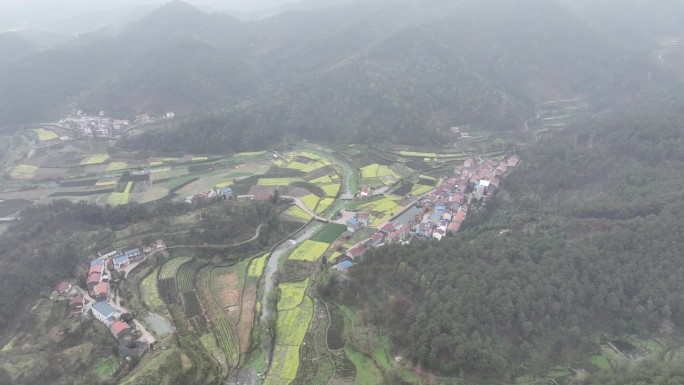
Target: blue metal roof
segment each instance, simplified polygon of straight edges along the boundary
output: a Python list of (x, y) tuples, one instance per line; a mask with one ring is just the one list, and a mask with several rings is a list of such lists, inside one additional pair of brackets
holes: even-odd
[(436, 206), (435, 210), (442, 211), (444, 211), (446, 209), (445, 206), (441, 205), (437, 206)]
[(345, 261), (339, 264), (339, 268), (342, 270), (348, 270), (354, 264), (350, 261)]
[(221, 189), (222, 193), (227, 194), (232, 194), (233, 191), (232, 188), (228, 187)]
[(129, 261), (129, 257), (127, 255), (123, 255), (112, 259), (112, 261), (114, 264), (118, 264), (125, 263)]
[(95, 303), (92, 307), (93, 309), (97, 311), (97, 312), (106, 316), (108, 316), (116, 312), (116, 309), (115, 309), (105, 301)]
[(358, 223), (360, 221), (356, 218), (352, 218), (346, 222), (348, 223), (346, 224), (354, 225)]
[(136, 248), (129, 250), (124, 253), (127, 255), (138, 254), (140, 253), (140, 249), (139, 248)]
[(104, 260), (99, 258), (91, 261), (91, 267), (93, 266), (100, 265), (104, 265)]

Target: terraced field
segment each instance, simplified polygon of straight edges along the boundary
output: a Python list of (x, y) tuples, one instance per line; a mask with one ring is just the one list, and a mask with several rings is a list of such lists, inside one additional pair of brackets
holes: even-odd
[(292, 309), (299, 305), (303, 301), (305, 293), (309, 283), (309, 279), (305, 279), (307, 280), (301, 282), (295, 283), (283, 283), (279, 285), (279, 288), (281, 293), (280, 298), (278, 302), (277, 309), (279, 312), (285, 310)]
[(29, 165), (20, 165), (11, 170), (10, 176), (14, 179), (32, 179), (40, 168), (35, 166)]
[(159, 276), (159, 279), (175, 278), (177, 271), (184, 263), (189, 262), (193, 258), (185, 257), (177, 257), (170, 260), (162, 266)]
[(305, 297), (300, 305), (292, 309), (278, 312), (277, 327), (277, 344), (284, 345), (296, 345), (298, 346), (302, 344), (310, 323), (313, 316), (313, 302), (309, 297)]
[(43, 128), (40, 128), (36, 129), (30, 130), (37, 134), (39, 141), (43, 142), (44, 141), (49, 141), (58, 139), (59, 137), (54, 131)]
[(330, 245), (329, 243), (318, 242), (310, 240), (306, 240), (293, 251), (287, 259), (294, 260), (301, 260), (305, 261), (314, 262), (323, 255)]
[(320, 198), (314, 194), (310, 194), (300, 198), (300, 199), (305, 206), (311, 211), (314, 212), (320, 200)]
[(143, 303), (147, 306), (152, 310), (159, 310), (164, 308), (164, 304), (160, 296), (159, 291), (157, 285), (157, 280), (159, 269), (155, 269), (154, 271), (149, 274), (142, 280), (141, 285), (141, 295)]
[(346, 230), (346, 226), (338, 224), (327, 224), (324, 228), (319, 231), (310, 238), (308, 239), (311, 241), (320, 242), (329, 244), (333, 242), (339, 238)]
[(267, 253), (259, 257), (255, 258), (251, 261), (247, 272), (247, 276), (256, 278), (260, 278), (264, 271), (266, 264), (267, 259), (271, 253)]
[(312, 218), (309, 214), (299, 207), (297, 206), (293, 206), (284, 212), (284, 215), (300, 220), (308, 222)]
[(82, 166), (89, 165), (95, 165), (104, 163), (109, 159), (109, 155), (105, 154), (95, 154), (87, 157), (80, 161), (80, 165)]

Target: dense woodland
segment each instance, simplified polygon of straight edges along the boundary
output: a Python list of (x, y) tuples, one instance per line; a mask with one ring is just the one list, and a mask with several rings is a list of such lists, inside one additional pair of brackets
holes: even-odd
[[(409, 355), (415, 362), (449, 374), (466, 373), (510, 378), (529, 370), (543, 373), (555, 364), (580, 360), (582, 355), (597, 349), (597, 335), (678, 333), (684, 325), (684, 261), (681, 257), (684, 228), (683, 153), (684, 121), (681, 115), (662, 114), (601, 121), (536, 144), (523, 153), (524, 164), (504, 181), (504, 187), (490, 207), (470, 215), (463, 232), (442, 242), (424, 241), (405, 247), (392, 246), (368, 252), (360, 265), (352, 270), (351, 280), (339, 298), (359, 309), (367, 321), (389, 334), (397, 353)], [(594, 147), (587, 148), (588, 132), (600, 127)], [(330, 294), (340, 290), (328, 288)]]

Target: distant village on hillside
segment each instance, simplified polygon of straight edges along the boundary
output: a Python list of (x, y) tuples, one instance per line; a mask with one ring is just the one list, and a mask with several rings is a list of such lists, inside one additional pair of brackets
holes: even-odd
[(74, 130), (79, 137), (92, 138), (110, 138), (115, 137), (133, 128), (138, 125), (152, 123), (164, 119), (172, 119), (176, 116), (174, 112), (168, 112), (162, 116), (152, 116), (148, 113), (144, 113), (135, 117), (134, 121), (124, 118), (116, 118), (108, 117), (104, 111), (100, 111), (96, 116), (89, 115), (79, 110), (60, 120), (57, 125), (62, 128)]

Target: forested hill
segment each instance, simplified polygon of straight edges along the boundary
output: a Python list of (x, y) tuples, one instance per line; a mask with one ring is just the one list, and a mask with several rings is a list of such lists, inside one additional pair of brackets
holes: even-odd
[[(390, 246), (365, 254), (362, 263), (351, 270), (351, 281), (342, 289), (329, 286), (325, 292), (358, 309), (365, 319), (390, 335), (395, 353), (437, 371), (512, 379), (529, 371), (543, 375), (557, 364), (569, 365), (598, 350), (598, 336), (657, 336), (666, 341), (676, 341), (684, 326), (684, 261), (681, 257), (684, 227), (684, 116), (663, 114), (625, 117), (589, 124), (550, 140), (539, 142), (523, 154), (524, 164), (505, 180), (492, 205), (468, 217), (466, 230), (441, 242), (416, 242), (407, 247)], [(593, 147), (588, 148), (590, 130), (597, 130)]]
[[(205, 13), (176, 1), (117, 31), (105, 30), (85, 36), (63, 48), (31, 55), (0, 65), (0, 116), (4, 124), (21, 123), (57, 117), (61, 108), (72, 102), (89, 111), (105, 110), (111, 114), (160, 113), (173, 109), (179, 115), (211, 113), (210, 121), (193, 128), (193, 121), (182, 121), (167, 138), (176, 138), (189, 129), (206, 144), (232, 145), (219, 132), (260, 131), (255, 136), (267, 138), (289, 133), (297, 136), (354, 141), (386, 139), (401, 141), (434, 140), (450, 125), (470, 124), (488, 129), (509, 131), (521, 128), (524, 120), (532, 116), (534, 103), (566, 95), (587, 97), (601, 107), (646, 88), (649, 70), (652, 82), (660, 82), (659, 71), (652, 71), (646, 54), (623, 49), (554, 1), (524, 0), (524, 4), (496, 1), (417, 1), (357, 1), (317, 10), (292, 12), (257, 22), (242, 22), (225, 15)], [(186, 143), (176, 140), (157, 143), (160, 148)]]

